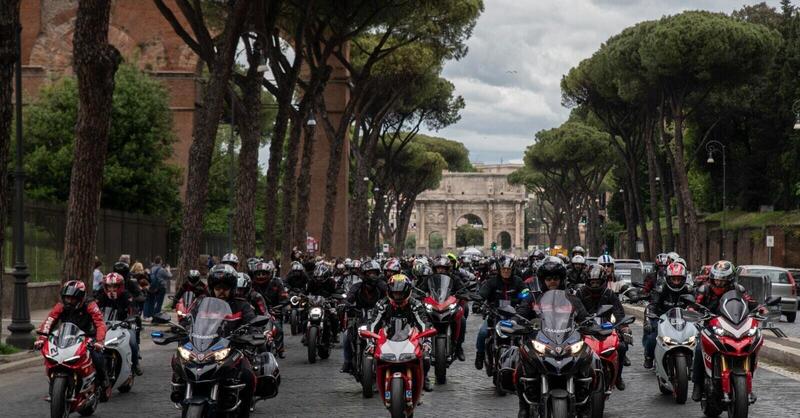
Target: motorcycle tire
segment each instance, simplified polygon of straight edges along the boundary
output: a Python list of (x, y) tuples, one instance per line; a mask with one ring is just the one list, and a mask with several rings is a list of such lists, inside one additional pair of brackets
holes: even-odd
[(674, 357), (674, 371), (672, 385), (673, 389), (672, 393), (676, 403), (679, 404), (685, 404), (687, 399), (688, 389), (688, 380), (689, 382), (688, 374), (689, 367), (687, 363), (687, 358), (681, 355)]
[(186, 409), (185, 407), (182, 414), (182, 418), (204, 418), (205, 416), (204, 405), (189, 405)]
[(551, 398), (551, 409), (550, 414), (552, 418), (569, 418), (569, 406), (568, 399), (562, 398)]
[(447, 344), (445, 338), (435, 338), (434, 343), (435, 375), (437, 384), (445, 384), (447, 379), (446, 375), (448, 366), (447, 355)]
[(749, 400), (747, 391), (746, 376), (744, 375), (735, 375), (731, 374), (732, 398), (728, 408), (728, 418), (748, 418)]
[(93, 415), (97, 408), (99, 401), (97, 397), (94, 397), (94, 400), (86, 405), (82, 408), (78, 410), (79, 415), (82, 416), (89, 416)]
[(405, 418), (405, 411), (404, 382), (402, 377), (393, 377), (391, 387), (391, 395), (390, 412), (392, 418)]
[(330, 356), (330, 347), (326, 344), (321, 344), (320, 346), (319, 344), (318, 354), (321, 360), (322, 359), (328, 359)]
[(290, 321), (291, 327), (291, 335), (295, 335), (299, 334), (300, 330), (299, 319), (299, 312), (296, 310), (292, 310), (291, 313), (291, 317)]
[(716, 418), (721, 414), (722, 410), (721, 406), (719, 405), (718, 396), (712, 393), (709, 389), (709, 381), (707, 376), (705, 379), (705, 395), (706, 399), (701, 402), (701, 408), (705, 416), (711, 418)]
[(70, 405), (68, 393), (70, 390), (70, 382), (67, 376), (58, 376), (53, 379), (51, 386), (51, 400), (50, 404), (51, 410), (51, 418), (67, 418), (70, 413)]
[(604, 416), (605, 400), (606, 402), (605, 387), (604, 377), (602, 374), (598, 374), (598, 380), (597, 389), (593, 390), (591, 394), (591, 398), (590, 413), (591, 418), (601, 418)]
[(364, 356), (364, 357), (361, 363), (361, 377), (360, 377), (362, 389), (362, 396), (365, 398), (372, 398), (373, 396), (374, 375), (373, 366), (373, 358), (370, 356)]
[(660, 378), (656, 377), (659, 390), (663, 395), (673, 395), (673, 392), (665, 386), (662, 383)]
[(118, 387), (117, 390), (121, 393), (127, 393), (131, 390), (132, 386), (132, 381), (131, 384), (125, 384)]
[(315, 326), (313, 326), (308, 329), (306, 340), (308, 360), (309, 364), (313, 364), (316, 362), (317, 348), (319, 329)]
[(496, 395), (500, 397), (502, 397), (506, 396), (506, 391), (502, 388), (502, 384), (499, 378), (499, 373), (492, 378), (495, 390)]

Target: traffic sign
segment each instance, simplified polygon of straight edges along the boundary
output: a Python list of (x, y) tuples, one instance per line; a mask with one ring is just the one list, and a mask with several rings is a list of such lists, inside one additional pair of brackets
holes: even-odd
[(766, 237), (766, 247), (770, 248), (774, 247), (774, 236), (769, 235), (767, 236)]

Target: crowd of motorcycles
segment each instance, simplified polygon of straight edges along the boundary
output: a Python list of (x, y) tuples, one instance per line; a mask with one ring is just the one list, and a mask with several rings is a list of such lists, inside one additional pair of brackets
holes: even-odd
[[(339, 339), (347, 352), (343, 372), (350, 373), (367, 399), (377, 394), (392, 417), (412, 417), (424, 391), (433, 389), (429, 379), (446, 385), (448, 367), (455, 361), (464, 361), (463, 348), (467, 315), (482, 315), (486, 323), (485, 352), (474, 365), (486, 373), (498, 396), (518, 395), (521, 417), (603, 417), (605, 403), (615, 388), (624, 389), (620, 370), (631, 362), (620, 348), (633, 343), (628, 327), (635, 319), (631, 316), (614, 317), (612, 305), (602, 304), (581, 317), (576, 296), (593, 273), (615, 280), (612, 257), (600, 258), (595, 266), (586, 265), (583, 248), (575, 247), (571, 258), (546, 256), (537, 250), (529, 258), (457, 256), (326, 260), (298, 254), (281, 279), (272, 261), (250, 258), (238, 273), (239, 260), (230, 253), (210, 272), (205, 285), (194, 270), (173, 299), (174, 318), (167, 314), (154, 315), (152, 323), (167, 325), (150, 333), (155, 345), (179, 344), (172, 360), (171, 400), (184, 418), (215, 417), (247, 417), (259, 401), (277, 397), (281, 381), (278, 359), (284, 357), (283, 332), (301, 336), (308, 363), (328, 358)], [(706, 416), (746, 417), (753, 401), (752, 382), (762, 341), (759, 325), (766, 307), (780, 302), (773, 298), (754, 308), (741, 289), (734, 288), (720, 296), (718, 310), (702, 305), (690, 290), (668, 303), (665, 311), (646, 309), (645, 329), (656, 342), (651, 364), (660, 390), (680, 404), (687, 401), (693, 365), (702, 352), (701, 407)], [(100, 400), (93, 363), (93, 342), (85, 330), (70, 322), (62, 322), (49, 333), (41, 350), (45, 360), (52, 417), (93, 414)], [(123, 320), (112, 309), (102, 311), (107, 330), (101, 354), (108, 377), (106, 391), (130, 392), (135, 378), (131, 339), (140, 340), (141, 319), (135, 315)], [(359, 291), (386, 288), (386, 283), (399, 283), (398, 274), (409, 279), (415, 300), (425, 308), (427, 328), (401, 315), (382, 321), (375, 321), (375, 304), (391, 292), (391, 288), (364, 304)], [(626, 302), (646, 304), (668, 285), (668, 266), (682, 262), (677, 255), (659, 255), (658, 270), (644, 282), (624, 290)], [(480, 290), (490, 281), (511, 283), (500, 276), (500, 268), (513, 268), (512, 276), (525, 284), (506, 299), (497, 299)], [(536, 273), (547, 263), (560, 263), (567, 273), (560, 288), (544, 288)], [(528, 305), (535, 315), (521, 315), (518, 307)], [(234, 287), (224, 281), (234, 276)]]

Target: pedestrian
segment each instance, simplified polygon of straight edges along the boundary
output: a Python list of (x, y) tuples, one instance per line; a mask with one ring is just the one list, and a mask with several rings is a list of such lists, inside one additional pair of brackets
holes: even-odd
[(148, 294), (144, 309), (144, 314), (145, 318), (152, 318), (153, 315), (160, 313), (166, 293), (168, 281), (173, 277), (169, 269), (169, 265), (164, 266), (161, 256), (156, 256), (150, 269)]
[[(147, 296), (149, 293), (149, 278), (141, 262), (135, 262), (131, 269), (131, 280), (137, 283), (140, 287), (141, 291), (139, 296), (134, 296), (134, 301), (138, 311), (144, 313), (144, 307), (146, 303)], [(145, 319), (149, 318), (145, 314)]]
[(94, 292), (98, 291), (102, 287), (102, 283), (104, 275), (100, 269), (102, 263), (99, 258), (95, 256), (94, 264), (93, 279), (93, 290)]

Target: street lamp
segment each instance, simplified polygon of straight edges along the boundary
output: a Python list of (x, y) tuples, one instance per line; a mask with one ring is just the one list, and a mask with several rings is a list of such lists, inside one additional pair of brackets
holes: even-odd
[(713, 155), (714, 152), (720, 152), (722, 156), (723, 170), (723, 183), (722, 210), (721, 224), (722, 232), (721, 236), (722, 242), (721, 248), (722, 258), (725, 259), (725, 248), (724, 246), (726, 238), (725, 222), (726, 208), (727, 210), (726, 201), (726, 158), (725, 145), (716, 140), (711, 140), (707, 143), (706, 148), (708, 155), (707, 164), (714, 164), (715, 162)]
[(15, 194), (13, 228), (13, 238), (15, 257), (14, 269), (12, 274), (14, 278), (14, 295), (12, 317), (12, 323), (7, 327), (11, 334), (6, 340), (7, 343), (19, 348), (29, 349), (35, 340), (31, 333), (34, 328), (30, 321), (30, 314), (27, 289), (29, 275), (25, 261), (24, 246), (24, 221), (23, 214), (24, 182), (25, 176), (23, 164), (22, 117), (22, 63), (21, 44), (22, 28), (19, 24), (17, 28), (16, 47), (17, 54), (15, 87), (16, 125), (16, 147), (14, 179), (15, 183)]

